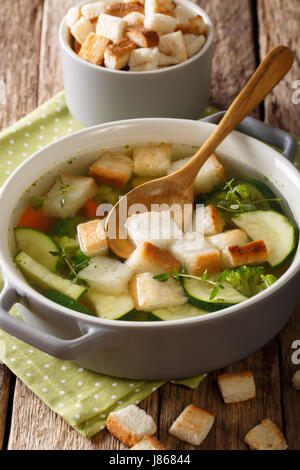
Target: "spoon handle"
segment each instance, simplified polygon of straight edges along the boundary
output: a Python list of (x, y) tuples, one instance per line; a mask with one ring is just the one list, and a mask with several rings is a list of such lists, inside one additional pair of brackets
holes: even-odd
[(225, 115), (215, 130), (206, 142), (202, 146), (187, 165), (180, 172), (182, 178), (184, 172), (184, 178), (187, 179), (189, 174), (191, 182), (195, 178), (202, 166), (220, 144), (240, 123), (249, 114), (258, 106), (287, 73), (290, 69), (293, 63), (295, 55), (288, 47), (282, 46), (277, 46), (270, 51), (242, 90), (227, 111)]

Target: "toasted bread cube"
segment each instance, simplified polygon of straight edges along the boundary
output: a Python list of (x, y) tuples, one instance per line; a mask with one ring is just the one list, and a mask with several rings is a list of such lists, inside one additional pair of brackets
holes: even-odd
[(126, 264), (131, 268), (133, 272), (137, 273), (150, 272), (154, 274), (159, 274), (164, 273), (173, 274), (175, 268), (180, 271), (180, 264), (171, 254), (164, 250), (162, 250), (149, 242), (145, 242), (138, 246), (135, 250), (126, 261)]
[(71, 7), (73, 8), (69, 8), (69, 9), (66, 16), (66, 23), (69, 28), (73, 28), (71, 27), (80, 19), (81, 15), (81, 9), (78, 7)]
[(160, 177), (166, 175), (171, 164), (171, 159), (173, 148), (171, 144), (159, 144), (161, 145), (145, 146), (136, 147), (133, 149), (134, 169), (134, 173), (139, 176), (146, 177)]
[(226, 224), (226, 222), (221, 213), (214, 205), (210, 205), (205, 207), (201, 206), (197, 207), (194, 216), (193, 227), (196, 232), (204, 233), (205, 236), (210, 236), (215, 235), (222, 232)]
[(99, 219), (77, 225), (78, 238), (81, 250), (88, 256), (91, 257), (99, 255), (106, 255), (108, 252), (108, 246), (106, 236), (106, 234), (102, 225), (99, 221)]
[(127, 446), (131, 447), (135, 445), (146, 435), (151, 435), (155, 434), (157, 427), (152, 417), (143, 410), (134, 405), (130, 405), (127, 407), (110, 413), (107, 420), (107, 428), (109, 432)]
[(140, 3), (143, 7), (145, 3), (145, 0), (124, 0), (124, 3), (135, 3), (137, 2)]
[(136, 12), (131, 12), (124, 17), (124, 21), (125, 21), (127, 26), (144, 26), (144, 23), (145, 17), (143, 14)]
[(123, 68), (128, 64), (131, 52), (136, 48), (136, 44), (129, 39), (125, 38), (117, 42), (116, 44), (112, 44), (106, 48), (104, 55), (105, 66), (110, 69), (118, 70)]
[(190, 34), (184, 34), (183, 36), (187, 51), (188, 56), (189, 58), (193, 56), (201, 50), (206, 41), (206, 39), (204, 35), (196, 36), (198, 35)]
[(187, 24), (178, 24), (177, 29), (177, 30), (181, 31), (186, 34), (202, 35), (206, 35), (207, 31), (207, 26), (202, 16), (198, 15), (189, 19), (189, 23)]
[(133, 51), (130, 57), (129, 62), (130, 71), (147, 71), (156, 70), (159, 65), (159, 51), (157, 47), (151, 48), (140, 48)]
[(79, 277), (87, 281), (91, 289), (106, 295), (112, 295), (117, 296), (122, 294), (128, 292), (128, 284), (132, 276), (132, 270), (126, 265), (117, 260), (103, 256), (97, 256), (91, 259), (88, 266), (80, 271)]
[(183, 35), (181, 31), (177, 31), (169, 34), (166, 34), (160, 37), (159, 47), (159, 51), (163, 54), (174, 57), (180, 62), (182, 62), (188, 59), (188, 56), (184, 40)]
[(145, 435), (141, 441), (140, 441), (129, 450), (167, 450), (165, 446), (153, 436)]
[(184, 291), (181, 285), (172, 278), (163, 283), (153, 278), (153, 273), (142, 273), (133, 277), (129, 284), (130, 293), (132, 297), (136, 310), (146, 311), (151, 311), (160, 308), (170, 307), (185, 304), (187, 301)]
[(127, 229), (128, 235), (135, 245), (137, 246), (143, 243), (148, 242), (156, 246), (161, 249), (167, 249), (171, 242), (182, 237), (182, 232), (174, 220), (170, 211), (160, 211), (162, 212), (152, 211), (133, 215), (128, 218), (125, 225)]
[(283, 435), (278, 428), (272, 421), (268, 419), (264, 419), (260, 424), (256, 426), (247, 433), (245, 437), (245, 443), (249, 446), (251, 450), (286, 450), (288, 447), (285, 439)]
[(151, 48), (159, 45), (159, 38), (158, 34), (154, 31), (143, 26), (137, 26), (133, 25), (135, 26), (128, 26), (125, 31), (127, 37), (138, 45), (139, 47), (144, 48)]
[(90, 175), (96, 179), (100, 183), (109, 185), (117, 188), (121, 188), (125, 186), (130, 179), (132, 175), (133, 163), (129, 157), (108, 151), (102, 154), (99, 159), (90, 166), (89, 171)]
[(122, 39), (126, 25), (126, 22), (121, 18), (114, 16), (108, 15), (103, 13), (99, 16), (96, 28), (96, 34), (107, 38), (116, 43), (121, 39)]
[(47, 194), (45, 199), (43, 208), (46, 216), (56, 218), (64, 218), (73, 217), (76, 213), (85, 203), (89, 199), (94, 197), (98, 193), (98, 188), (93, 178), (77, 176), (75, 175), (61, 174), (57, 179), (54, 185)]
[(81, 45), (83, 44), (90, 33), (94, 32), (94, 28), (91, 22), (86, 18), (82, 16), (71, 28), (71, 33), (74, 37)]
[(106, 9), (106, 4), (102, 1), (98, 1), (100, 2), (93, 3), (89, 3), (82, 6), (81, 11), (83, 16), (90, 20), (94, 19), (100, 16), (100, 14), (105, 13)]
[(74, 50), (76, 54), (79, 54), (81, 48), (81, 44), (74, 38)]
[(295, 390), (299, 390), (300, 392), (300, 369), (296, 371), (293, 377), (292, 382), (293, 386)]
[(113, 3), (107, 10), (107, 14), (123, 18), (124, 17), (128, 14), (132, 12), (137, 12), (142, 14), (144, 13), (144, 9), (142, 5), (138, 2), (122, 3), (124, 2), (115, 2), (117, 3)]
[(168, 15), (173, 15), (174, 11), (174, 5), (173, 0), (145, 0), (145, 14), (148, 15), (152, 13), (158, 13)]
[(228, 247), (222, 252), (221, 257), (221, 264), (224, 269), (229, 269), (240, 266), (247, 265), (258, 265), (263, 263), (268, 260), (268, 250), (263, 240), (258, 240), (247, 244), (242, 246), (234, 246)]
[(240, 246), (247, 244), (248, 240), (247, 234), (244, 230), (238, 229), (233, 229), (213, 236), (207, 237), (207, 242), (214, 247), (221, 251), (223, 251), (226, 247), (231, 246), (239, 245)]
[(191, 404), (182, 412), (169, 429), (169, 433), (179, 439), (195, 446), (199, 446), (204, 440), (207, 436), (211, 429), (214, 423), (215, 418), (214, 415), (204, 410), (193, 404)]
[(90, 33), (84, 42), (78, 54), (81, 58), (97, 65), (102, 65), (104, 58), (104, 52), (110, 41), (110, 40), (104, 37), (96, 35), (95, 33)]
[(180, 60), (176, 57), (167, 55), (160, 52), (159, 55), (159, 65), (160, 67), (164, 67), (179, 64), (180, 62)]
[(185, 266), (189, 274), (200, 276), (206, 271), (209, 275), (221, 271), (220, 259), (220, 254), (218, 250), (210, 246), (201, 235), (194, 233), (186, 233), (182, 239), (173, 242), (170, 246), (169, 250), (172, 255), (179, 261), (182, 266)]
[(153, 13), (145, 17), (145, 20), (144, 25), (148, 28), (157, 32), (158, 35), (163, 35), (168, 34), (174, 32), (177, 25), (177, 20), (171, 16), (158, 13)]
[(243, 372), (221, 374), (217, 379), (219, 388), (222, 395), (223, 399), (226, 404), (237, 403), (247, 401), (256, 398), (256, 388), (252, 371), (245, 371)]
[(177, 5), (174, 10), (174, 16), (179, 24), (184, 25), (188, 25), (189, 23), (190, 18), (192, 18), (193, 14), (189, 9), (183, 6), (179, 5)]

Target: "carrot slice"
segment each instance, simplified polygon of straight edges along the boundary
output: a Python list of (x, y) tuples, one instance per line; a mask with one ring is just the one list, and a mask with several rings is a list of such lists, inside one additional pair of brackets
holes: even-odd
[(50, 229), (54, 222), (54, 219), (47, 217), (44, 213), (43, 209), (35, 210), (33, 208), (25, 209), (20, 218), (17, 227), (27, 227), (42, 231), (42, 232), (46, 232)]
[(87, 217), (93, 219), (95, 219), (97, 216), (97, 211), (98, 205), (93, 199), (89, 199), (84, 205), (85, 212)]

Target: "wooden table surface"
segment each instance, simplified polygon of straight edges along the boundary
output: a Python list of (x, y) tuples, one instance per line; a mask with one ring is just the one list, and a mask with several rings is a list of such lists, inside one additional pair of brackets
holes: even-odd
[[(217, 373), (211, 373), (195, 392), (183, 387), (167, 384), (150, 396), (142, 405), (154, 418), (158, 424), (158, 437), (169, 449), (194, 449), (169, 436), (167, 432), (168, 427), (184, 407), (192, 402), (216, 414), (216, 424), (200, 449), (246, 449), (243, 438), (247, 431), (266, 417), (274, 421), (285, 434), (290, 449), (300, 449), (300, 395), (291, 386), (291, 378), (296, 368), (291, 362), (292, 342), (300, 337), (299, 306), (289, 323), (278, 336), (261, 350), (226, 371), (251, 369), (254, 373), (257, 386), (257, 399), (247, 403), (227, 406), (222, 403), (216, 384)], [(78, 0), (1, 0), (0, 27), (0, 79), (6, 83), (8, 101), (6, 106), (1, 106), (0, 128), (5, 128), (31, 111), (63, 88), (58, 50), (57, 31), (59, 22), (69, 6), (76, 4)], [(211, 95), (211, 103), (219, 108), (226, 108), (252, 73), (261, 59), (272, 46), (282, 43), (294, 49), (299, 48), (299, 31), (300, 17), (299, 0), (199, 0), (199, 4), (205, 9), (212, 19), (216, 28)], [(0, 364), (0, 448), (14, 450), (49, 449), (122, 449), (122, 445), (105, 430), (90, 440), (82, 437), (46, 406), (4, 367)], [(292, 70), (255, 114), (261, 119), (300, 135), (299, 105), (292, 104), (293, 81), (300, 78), (299, 53)]]

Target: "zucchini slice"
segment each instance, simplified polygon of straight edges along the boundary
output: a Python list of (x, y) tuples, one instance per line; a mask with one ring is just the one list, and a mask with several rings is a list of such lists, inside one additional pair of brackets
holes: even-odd
[(272, 267), (277, 267), (284, 263), (295, 250), (297, 243), (297, 234), (296, 229), (292, 223), (283, 215), (274, 211), (253, 211), (251, 212), (247, 212), (232, 218), (232, 222), (240, 228), (244, 230), (252, 240), (263, 240), (267, 247), (269, 254), (268, 261)]
[(148, 316), (148, 321), (168, 321), (177, 320), (194, 317), (201, 316), (208, 313), (208, 312), (199, 308), (195, 307), (188, 303), (186, 304), (162, 309), (158, 309), (151, 312)]
[(256, 200), (268, 199), (260, 204), (258, 208), (263, 209), (271, 209), (276, 211), (282, 213), (282, 209), (280, 203), (274, 199), (278, 199), (278, 196), (263, 182), (259, 180), (252, 178), (245, 178), (240, 184), (246, 184), (251, 190), (251, 192)]
[(48, 299), (64, 307), (89, 315), (94, 315), (90, 311), (78, 302), (70, 297), (63, 294), (57, 291), (53, 290), (47, 290), (44, 294)]
[(53, 273), (42, 265), (38, 263), (26, 253), (23, 251), (21, 251), (16, 255), (15, 260), (16, 264), (21, 268), (25, 275), (34, 283), (39, 287), (43, 289), (49, 289), (58, 291), (65, 295), (70, 297), (75, 300), (79, 300), (86, 291), (86, 287), (75, 284), (70, 280), (61, 277)]
[(130, 320), (134, 317), (135, 313), (135, 308), (132, 300), (130, 295), (126, 294), (118, 296), (113, 296), (101, 294), (100, 293), (89, 290), (85, 296), (85, 301), (96, 313), (97, 317), (113, 320)]
[(46, 234), (38, 230), (31, 228), (14, 228), (15, 235), (19, 249), (25, 252), (30, 256), (36, 261), (44, 266), (51, 271), (54, 272), (56, 271), (57, 257), (53, 256), (50, 252), (55, 252), (59, 251), (58, 246), (53, 239)]
[(247, 298), (232, 287), (229, 283), (225, 282), (223, 283), (224, 289), (220, 289), (217, 297), (210, 301), (212, 287), (204, 282), (195, 279), (185, 278), (183, 281), (183, 286), (188, 298), (188, 302), (194, 306), (207, 312), (213, 312), (221, 310), (225, 308), (233, 306), (247, 299)]

